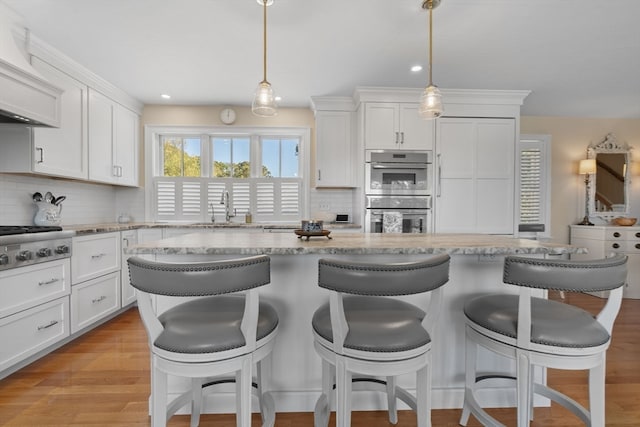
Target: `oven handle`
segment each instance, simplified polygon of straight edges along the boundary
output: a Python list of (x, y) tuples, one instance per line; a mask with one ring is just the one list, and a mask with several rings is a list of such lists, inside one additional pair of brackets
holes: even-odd
[(419, 164), (400, 163), (396, 164), (391, 164), (371, 163), (371, 167), (374, 169), (428, 169), (428, 164), (419, 163)]
[(372, 208), (366, 208), (372, 215), (378, 215), (383, 214), (386, 212), (395, 212), (413, 214), (428, 214), (430, 210), (426, 209), (401, 208), (394, 208), (396, 209), (390, 208), (386, 209)]

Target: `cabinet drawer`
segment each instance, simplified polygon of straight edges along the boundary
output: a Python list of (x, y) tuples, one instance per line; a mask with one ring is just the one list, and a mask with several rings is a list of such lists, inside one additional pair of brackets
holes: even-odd
[(110, 274), (94, 279), (73, 287), (71, 295), (71, 332), (75, 333), (120, 308), (120, 277), (118, 271)]
[(82, 282), (120, 269), (121, 265), (120, 232), (99, 234), (75, 237), (73, 239), (73, 254), (71, 259), (72, 275), (72, 284), (74, 285)]
[(43, 304), (7, 317), (0, 319), (0, 342), (4, 344), (0, 346), (0, 371), (5, 369), (65, 338), (70, 335), (69, 318), (69, 297), (65, 296), (56, 300)]
[(0, 318), (13, 314), (26, 309), (70, 294), (70, 262), (68, 258), (0, 272), (0, 292), (2, 296), (0, 300)]
[(606, 234), (606, 240), (635, 240), (640, 241), (640, 229), (634, 228), (636, 229), (631, 229), (620, 227), (622, 228), (607, 229)]

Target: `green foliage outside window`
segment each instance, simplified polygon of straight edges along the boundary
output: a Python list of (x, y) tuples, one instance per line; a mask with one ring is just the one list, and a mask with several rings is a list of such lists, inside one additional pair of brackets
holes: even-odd
[(174, 177), (178, 176), (201, 177), (201, 159), (199, 155), (191, 155), (183, 151), (181, 145), (181, 141), (177, 140), (178, 141), (165, 141), (164, 146), (164, 176), (170, 176)]

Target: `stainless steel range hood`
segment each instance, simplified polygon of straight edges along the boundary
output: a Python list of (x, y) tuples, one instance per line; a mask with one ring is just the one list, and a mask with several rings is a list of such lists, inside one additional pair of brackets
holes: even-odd
[(50, 83), (31, 66), (20, 49), (13, 35), (13, 29), (17, 24), (16, 14), (0, 2), (0, 124), (14, 124), (18, 123), (30, 126), (37, 126), (60, 127), (61, 99), (62, 90)]

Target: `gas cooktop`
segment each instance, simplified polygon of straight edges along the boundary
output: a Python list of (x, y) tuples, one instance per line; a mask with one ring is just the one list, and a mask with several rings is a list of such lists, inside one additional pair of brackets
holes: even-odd
[(51, 232), (58, 231), (62, 231), (62, 227), (58, 226), (37, 226), (0, 226), (0, 236), (13, 235), (23, 234), (30, 233)]

